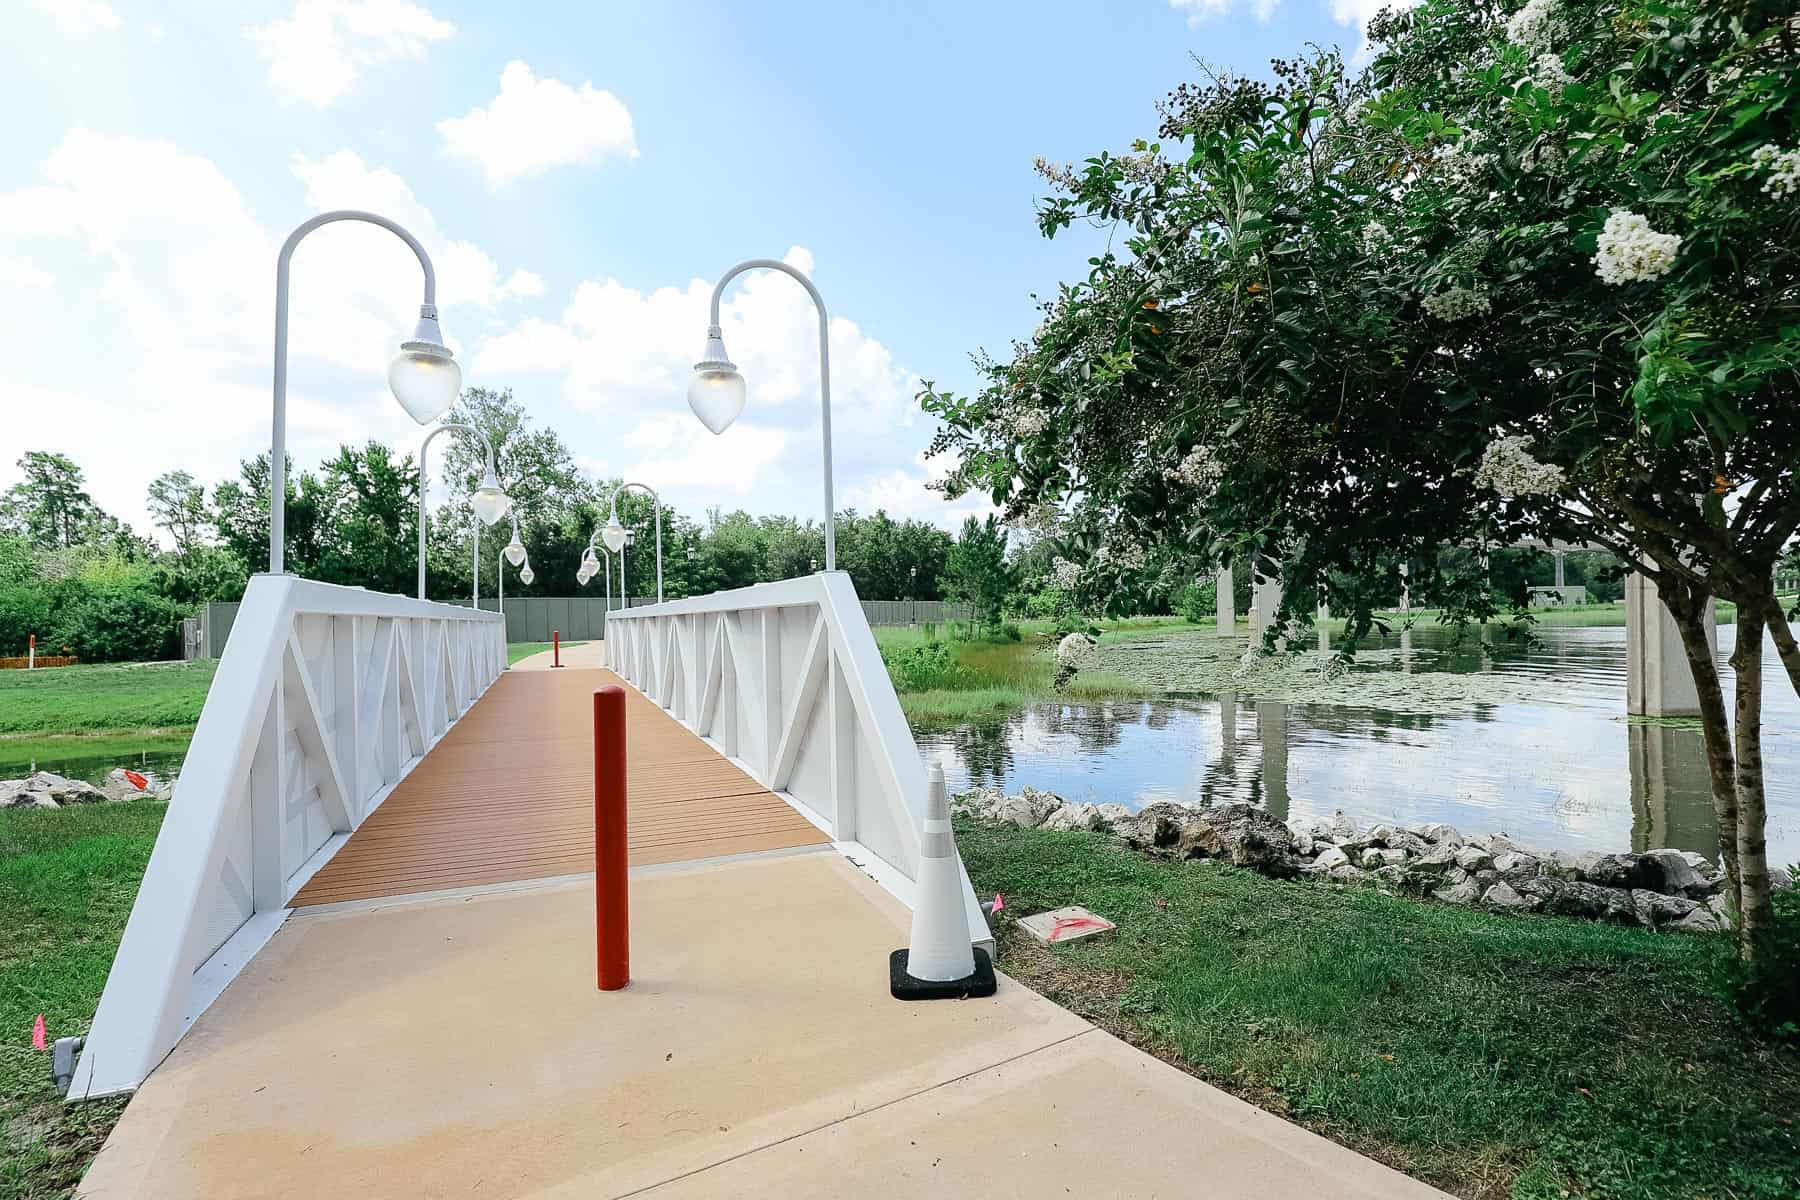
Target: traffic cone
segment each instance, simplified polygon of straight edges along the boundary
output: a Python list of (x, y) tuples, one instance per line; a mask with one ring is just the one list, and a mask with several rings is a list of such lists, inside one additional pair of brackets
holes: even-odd
[(901, 1000), (959, 998), (994, 995), (997, 987), (993, 967), (986, 951), (972, 947), (962, 896), (960, 860), (955, 849), (942, 768), (934, 764), (929, 768), (927, 804), (923, 826), (910, 946), (890, 954), (890, 994)]

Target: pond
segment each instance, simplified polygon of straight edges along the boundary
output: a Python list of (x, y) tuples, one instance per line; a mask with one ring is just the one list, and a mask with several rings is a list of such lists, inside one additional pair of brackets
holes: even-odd
[[(1537, 646), (1485, 658), (1468, 639), (1457, 645), (1446, 630), (1433, 627), (1411, 633), (1405, 653), (1375, 654), (1352, 670), (1507, 674), (1504, 703), (1476, 703), (1451, 716), (1317, 703), (1294, 704), (1239, 696), (1181, 696), (1163, 700), (1033, 704), (1001, 721), (917, 734), (926, 759), (943, 765), (952, 792), (973, 786), (1042, 787), (1073, 800), (1122, 803), (1134, 809), (1156, 800), (1260, 803), (1282, 818), (1326, 816), (1341, 808), (1359, 822), (1415, 825), (1443, 820), (1468, 833), (1505, 832), (1528, 846), (1603, 851), (1673, 846), (1716, 857), (1717, 843), (1701, 734), (1694, 724), (1628, 721), (1625, 715), (1625, 629), (1540, 627)], [(1777, 866), (1800, 862), (1800, 705), (1770, 646), (1766, 655), (1764, 748), (1770, 858)], [(1722, 626), (1719, 651), (1729, 696), (1733, 626)], [(1399, 651), (1396, 637), (1364, 642), (1373, 651)], [(1541, 689), (1543, 703), (1514, 703), (1511, 697)]]
[(189, 738), (188, 734), (139, 736), (66, 736), (25, 739), (0, 739), (0, 779), (19, 778), (39, 769), (89, 783), (100, 784), (112, 769), (122, 767), (137, 771), (150, 779), (152, 789), (176, 778), (186, 754)]

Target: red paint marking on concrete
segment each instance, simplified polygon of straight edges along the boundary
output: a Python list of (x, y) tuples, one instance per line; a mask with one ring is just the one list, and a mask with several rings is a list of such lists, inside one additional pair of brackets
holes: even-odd
[(1090, 931), (1102, 931), (1117, 928), (1114, 924), (1101, 918), (1089, 915), (1064, 917), (1058, 918), (1052, 928), (1048, 937), (1048, 941), (1055, 942), (1060, 940), (1066, 935)]

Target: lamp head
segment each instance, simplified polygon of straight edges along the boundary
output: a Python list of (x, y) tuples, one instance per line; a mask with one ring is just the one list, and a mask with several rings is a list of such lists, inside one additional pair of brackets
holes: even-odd
[(747, 389), (743, 377), (728, 359), (719, 327), (709, 327), (706, 347), (701, 362), (696, 362), (688, 390), (688, 401), (693, 412), (713, 434), (721, 434), (736, 420), (745, 406)]
[(602, 539), (607, 548), (615, 553), (628, 544), (628, 532), (615, 518), (602, 530)]
[(595, 572), (592, 561), (585, 559), (577, 572), (576, 578), (579, 585), (586, 586), (593, 576)]
[(520, 582), (528, 586), (534, 582), (535, 574), (530, 566), (526, 565), (520, 572)]
[(495, 473), (490, 469), (485, 474), (479, 486), (469, 499), (476, 515), (485, 525), (492, 526), (502, 518), (510, 505), (510, 501), (501, 488)]
[(512, 541), (504, 549), (504, 553), (509, 563), (517, 567), (524, 563), (526, 558), (526, 550), (519, 538), (517, 531), (515, 529)]
[(427, 424), (443, 415), (456, 400), (461, 388), (461, 371), (450, 350), (444, 345), (434, 306), (421, 306), (421, 314), (412, 339), (402, 343), (399, 353), (390, 365), (388, 376), (390, 388), (402, 408), (420, 425)]

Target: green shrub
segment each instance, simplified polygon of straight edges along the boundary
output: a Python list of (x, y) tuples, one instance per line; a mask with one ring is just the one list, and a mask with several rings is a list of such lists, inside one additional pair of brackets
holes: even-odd
[(955, 652), (949, 643), (930, 641), (896, 648), (882, 647), (883, 660), (897, 691), (923, 691), (955, 687), (962, 675)]
[(54, 643), (69, 646), (74, 654), (89, 662), (142, 661), (171, 659), (179, 655), (179, 626), (186, 613), (172, 601), (147, 590), (133, 589), (91, 591), (60, 613)]
[(1021, 642), (1023, 636), (1020, 628), (1016, 623), (1006, 622), (1000, 625), (998, 631), (998, 637), (1002, 640), (1010, 642)]
[(922, 626), (922, 631), (924, 636), (927, 641), (935, 641), (937, 636), (937, 625), (933, 622), (925, 622)]
[(1181, 594), (1179, 602), (1180, 611), (1185, 620), (1193, 624), (1200, 624), (1217, 619), (1217, 585), (1213, 582), (1196, 582), (1188, 585)]
[(30, 634), (36, 634), (48, 645), (52, 623), (52, 599), (47, 589), (29, 584), (0, 586), (0, 657), (26, 654)]
[(1745, 964), (1735, 954), (1735, 942), (1720, 938), (1720, 970), (1725, 990), (1750, 1026), (1757, 1031), (1787, 1040), (1800, 1041), (1800, 864), (1788, 869), (1789, 884), (1772, 889), (1772, 928), (1755, 965)]

